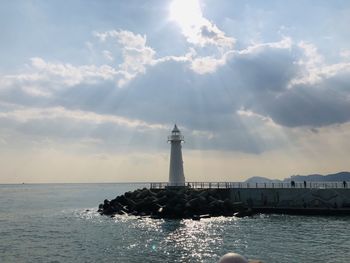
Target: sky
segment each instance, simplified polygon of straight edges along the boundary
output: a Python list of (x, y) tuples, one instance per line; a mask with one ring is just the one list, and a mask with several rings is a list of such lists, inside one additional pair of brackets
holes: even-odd
[(0, 16), (0, 183), (107, 182), (163, 182), (168, 180), (170, 146), (166, 140), (175, 122), (185, 137), (183, 152), (185, 176), (187, 181), (242, 181), (252, 176), (261, 176), (280, 179), (297, 174), (330, 173), (350, 170), (350, 30), (350, 2), (346, 0), (296, 1), (190, 0), (101, 1), (97, 0), (49, 1), (1, 0)]

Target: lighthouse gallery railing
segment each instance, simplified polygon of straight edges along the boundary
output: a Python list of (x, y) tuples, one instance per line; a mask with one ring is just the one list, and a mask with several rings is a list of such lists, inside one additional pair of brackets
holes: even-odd
[[(301, 189), (299, 188), (323, 189), (327, 189), (334, 188), (332, 189), (349, 188), (350, 190), (350, 182), (294, 182), (294, 184), (290, 182), (272, 183), (271, 182), (265, 183), (256, 183), (234, 182), (187, 182), (183, 185), (178, 186), (186, 186), (191, 188), (200, 189), (207, 189), (214, 188), (218, 189), (233, 188), (279, 188), (277, 189), (286, 188), (296, 188)], [(150, 184), (150, 189), (163, 189), (168, 187), (168, 183), (164, 182), (155, 182)]]

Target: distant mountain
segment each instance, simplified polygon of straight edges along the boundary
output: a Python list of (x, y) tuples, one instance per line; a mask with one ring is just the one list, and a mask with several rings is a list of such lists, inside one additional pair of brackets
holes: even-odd
[(306, 175), (294, 175), (289, 178), (284, 179), (284, 181), (312, 181), (323, 182), (327, 181), (328, 182), (350, 181), (350, 172), (344, 172), (346, 171), (337, 173), (333, 174), (323, 175), (318, 174)]
[(291, 177), (281, 180), (275, 179), (271, 179), (264, 177), (255, 176), (250, 178), (245, 181), (247, 183), (271, 183), (288, 182), (292, 181), (292, 180), (297, 182), (301, 181), (316, 182), (335, 182), (350, 181), (350, 172), (343, 171), (338, 173), (332, 174), (323, 175), (319, 174), (303, 175), (292, 175)]
[(245, 181), (247, 183), (278, 183), (283, 181), (276, 179), (271, 179), (264, 177), (255, 176), (250, 178)]

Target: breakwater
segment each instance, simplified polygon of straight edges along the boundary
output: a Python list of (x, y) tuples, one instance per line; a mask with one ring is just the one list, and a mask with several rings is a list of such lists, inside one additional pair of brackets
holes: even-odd
[(191, 218), (197, 220), (204, 218), (218, 216), (244, 216), (252, 213), (243, 202), (234, 202), (231, 197), (229, 189), (194, 189), (186, 187), (168, 187), (163, 189), (140, 189), (128, 192), (119, 196), (112, 200), (104, 200), (104, 203), (99, 205), (99, 210), (100, 214), (113, 216), (117, 214), (123, 215), (150, 216), (154, 218)]
[(337, 215), (346, 214), (350, 214), (350, 189), (330, 188), (325, 189), (319, 188), (271, 188), (263, 189), (259, 188), (233, 189), (230, 190), (231, 201), (244, 202), (248, 207), (252, 207), (256, 212), (271, 213), (303, 214), (310, 214), (329, 215), (333, 214)]
[(164, 183), (155, 183), (151, 184), (150, 188), (139, 189), (119, 196), (112, 200), (105, 200), (103, 204), (100, 204), (98, 211), (102, 214), (112, 216), (116, 214), (121, 214), (141, 216), (150, 216), (156, 218), (188, 218), (199, 219), (204, 217), (221, 216), (242, 216), (251, 215), (255, 213), (277, 213), (311, 215), (350, 215), (350, 190), (347, 183), (305, 183), (265, 184), (221, 183), (189, 183), (180, 187), (169, 187)]
[[(291, 182), (271, 183), (273, 182), (261, 183), (223, 182), (191, 182), (187, 183), (187, 187), (198, 189), (216, 189), (229, 195), (232, 202), (241, 202), (247, 207), (251, 208), (254, 213), (274, 213), (316, 215), (346, 215), (350, 214), (350, 182), (295, 182)], [(160, 189), (165, 187), (167, 183), (152, 183), (150, 186), (151, 189)]]

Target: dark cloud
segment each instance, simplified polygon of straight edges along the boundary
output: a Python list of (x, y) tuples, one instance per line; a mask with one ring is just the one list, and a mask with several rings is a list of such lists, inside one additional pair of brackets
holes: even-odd
[(296, 59), (292, 51), (288, 49), (266, 47), (261, 51), (237, 55), (230, 59), (227, 65), (233, 76), (233, 80), (243, 89), (251, 91), (259, 95), (268, 92), (283, 92), (287, 87), (290, 80), (298, 74), (300, 69), (296, 64)]
[(214, 39), (218, 37), (218, 36), (217, 32), (216, 32), (211, 29), (206, 25), (203, 25), (201, 28), (201, 35), (208, 38), (214, 38)]
[(317, 85), (313, 86), (307, 85), (298, 86), (286, 91), (282, 94), (278, 96), (271, 96), (267, 98), (258, 105), (252, 106), (254, 110), (271, 117), (275, 122), (284, 126), (293, 127), (305, 126), (318, 127), (334, 124), (348, 122), (350, 119), (350, 100), (335, 88), (336, 80), (333, 86), (331, 80), (326, 87)]

